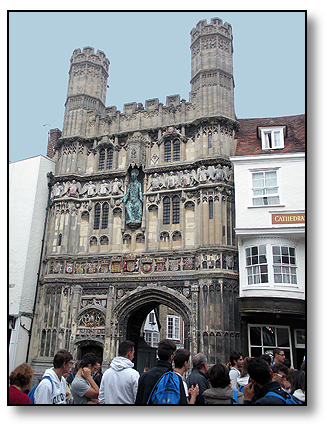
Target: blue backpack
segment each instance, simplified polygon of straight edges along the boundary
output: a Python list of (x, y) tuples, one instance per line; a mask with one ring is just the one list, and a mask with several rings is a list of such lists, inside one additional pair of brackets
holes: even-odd
[(269, 392), (264, 396), (273, 396), (279, 398), (284, 401), (286, 405), (293, 405), (302, 404), (304, 403), (295, 398), (291, 395), (287, 393), (286, 394), (286, 398), (274, 392)]
[(172, 372), (173, 371), (168, 371), (161, 376), (152, 390), (148, 400), (146, 404), (153, 404), (157, 405), (166, 404), (179, 404), (181, 396), (180, 395), (180, 381), (178, 375)]
[(233, 404), (237, 404), (238, 395), (238, 391), (237, 390), (233, 390), (233, 395), (232, 402)]
[(47, 379), (51, 382), (52, 388), (52, 393), (53, 391), (53, 383), (50, 377), (48, 376), (44, 376), (39, 383), (34, 386), (28, 394), (29, 398), (30, 396), (31, 404), (35, 404), (34, 395), (36, 389), (39, 385), (43, 379)]

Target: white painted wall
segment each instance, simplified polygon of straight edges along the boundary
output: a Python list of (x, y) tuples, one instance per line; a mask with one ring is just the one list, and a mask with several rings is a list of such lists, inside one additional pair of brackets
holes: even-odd
[(28, 340), (28, 333), (20, 324), (29, 329), (31, 320), (27, 317), (19, 318), (23, 312), (32, 314), (37, 280), (37, 275), (40, 257), (48, 195), (47, 172), (54, 172), (55, 162), (41, 155), (9, 164), (9, 314), (18, 318), (9, 346), (9, 367), (10, 373), (18, 364), (25, 362)]
[[(305, 212), (305, 153), (292, 153), (288, 154), (259, 155), (255, 156), (239, 156), (230, 158), (234, 165), (235, 198), (236, 210), (236, 234), (238, 239), (240, 284), (240, 297), (251, 297), (260, 296), (305, 299), (305, 224), (272, 224), (272, 214), (285, 213)], [(279, 245), (292, 246), (296, 248), (297, 271), (297, 285), (279, 284), (274, 284), (272, 279), (268, 284), (248, 285), (246, 269), (245, 250), (246, 246), (256, 246), (259, 245)], [(280, 205), (252, 207), (252, 171), (272, 169), (277, 168), (278, 181), (280, 200)], [(273, 273), (271, 269), (269, 279), (273, 278)]]
[[(271, 213), (299, 211), (304, 212), (305, 204), (305, 153), (294, 153), (294, 154), (243, 156), (231, 157), (234, 167), (234, 179), (236, 199), (236, 229), (263, 228), (271, 228)], [(270, 169), (277, 168), (277, 173), (280, 196), (280, 205), (274, 206), (252, 206), (252, 171), (257, 170)], [(273, 228), (279, 227), (275, 225)]]

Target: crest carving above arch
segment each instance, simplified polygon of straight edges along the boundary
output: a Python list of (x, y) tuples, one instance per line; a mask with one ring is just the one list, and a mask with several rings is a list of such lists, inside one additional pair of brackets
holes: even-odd
[(161, 304), (168, 306), (172, 308), (183, 317), (185, 323), (191, 323), (192, 311), (191, 302), (183, 295), (175, 290), (168, 287), (150, 283), (146, 286), (139, 286), (134, 290), (126, 293), (118, 302), (113, 309), (112, 313), (117, 319), (121, 318), (125, 318), (129, 316), (129, 314), (146, 304), (156, 302), (160, 305)]

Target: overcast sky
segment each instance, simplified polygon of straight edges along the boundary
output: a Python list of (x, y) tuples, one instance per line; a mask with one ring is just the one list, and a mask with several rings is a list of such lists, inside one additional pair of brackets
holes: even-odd
[(229, 12), (225, 11), (169, 12), (32, 12), (26, 11), (9, 13), (9, 161), (15, 161), (46, 153), (47, 135), (50, 128), (62, 128), (68, 81), (70, 58), (74, 49), (90, 46), (105, 53), (110, 62), (106, 106), (115, 105), (122, 112), (124, 103), (137, 102), (145, 103), (146, 99), (157, 98), (165, 105), (167, 95), (177, 94), (188, 101), (190, 89), (190, 32), (199, 20), (217, 17), (232, 25), (234, 54), (235, 108), (237, 118), (264, 117), (305, 114), (305, 12)]

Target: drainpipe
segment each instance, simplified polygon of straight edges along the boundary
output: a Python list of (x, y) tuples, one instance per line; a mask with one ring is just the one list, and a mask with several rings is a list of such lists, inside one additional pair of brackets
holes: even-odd
[(37, 275), (37, 281), (36, 285), (34, 301), (32, 314), (32, 318), (30, 327), (29, 332), (29, 337), (27, 350), (26, 357), (26, 364), (28, 361), (29, 353), (30, 349), (31, 337), (36, 305), (38, 290), (40, 276), (44, 249), (46, 229), (47, 223), (48, 214), (50, 206), (51, 188), (51, 181), (54, 176), (52, 172), (48, 172), (46, 176), (47, 176), (48, 184), (47, 182), (48, 188), (48, 197), (46, 209), (45, 222), (44, 220), (43, 235), (41, 245), (41, 250), (40, 254), (39, 265)]

